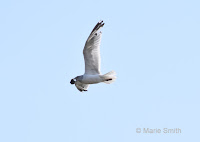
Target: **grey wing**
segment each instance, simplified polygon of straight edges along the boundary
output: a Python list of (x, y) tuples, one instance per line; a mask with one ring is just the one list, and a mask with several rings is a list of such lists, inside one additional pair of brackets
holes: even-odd
[(100, 61), (101, 63), (100, 54), (100, 48), (101, 36), (102, 34), (100, 30), (103, 25), (104, 25), (103, 21), (99, 21), (101, 22), (98, 22), (92, 31), (86, 42), (83, 52), (84, 56), (85, 64), (85, 74), (89, 74), (93, 75), (96, 74), (100, 74)]
[(81, 92), (83, 91), (87, 91), (87, 90), (89, 86), (89, 84), (84, 84), (78, 81), (76, 81), (75, 84), (76, 88)]

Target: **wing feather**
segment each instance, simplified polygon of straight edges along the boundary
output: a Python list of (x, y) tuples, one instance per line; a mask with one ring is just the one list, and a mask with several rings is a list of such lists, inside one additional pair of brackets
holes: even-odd
[(86, 42), (83, 52), (84, 56), (85, 64), (85, 74), (92, 74), (90, 75), (100, 74), (100, 61), (101, 63), (100, 54), (100, 48), (101, 36), (102, 34), (100, 30), (103, 25), (104, 25), (103, 21), (99, 21), (101, 22), (98, 22), (92, 31)]
[(75, 86), (76, 86), (78, 90), (82, 92), (83, 91), (87, 91), (87, 90), (89, 86), (89, 84), (84, 84), (78, 81), (75, 82)]

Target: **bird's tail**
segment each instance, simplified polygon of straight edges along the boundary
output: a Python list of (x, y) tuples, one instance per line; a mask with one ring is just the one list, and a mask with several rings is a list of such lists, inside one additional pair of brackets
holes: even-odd
[(111, 71), (101, 76), (101, 78), (102, 78), (104, 83), (108, 84), (113, 83), (116, 79), (116, 75), (115, 71)]

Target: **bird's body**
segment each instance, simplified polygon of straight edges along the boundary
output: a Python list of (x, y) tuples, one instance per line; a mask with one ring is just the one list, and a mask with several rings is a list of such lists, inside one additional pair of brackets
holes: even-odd
[(104, 25), (103, 21), (101, 21), (96, 24), (96, 25), (89, 36), (85, 44), (85, 46), (83, 50), (83, 52), (85, 63), (85, 74), (80, 76), (78, 76), (71, 80), (70, 84), (75, 84), (78, 90), (82, 92), (83, 91), (87, 91), (89, 84), (94, 84), (102, 82), (109, 84), (113, 82), (116, 78), (114, 70), (106, 74), (102, 75), (101, 76), (100, 69), (100, 46), (102, 31), (101, 33), (100, 28)]
[(81, 81), (82, 83), (87, 84), (94, 84), (102, 82), (102, 80), (101, 75), (95, 74), (97, 75), (89, 75), (85, 74), (84, 73), (83, 78)]

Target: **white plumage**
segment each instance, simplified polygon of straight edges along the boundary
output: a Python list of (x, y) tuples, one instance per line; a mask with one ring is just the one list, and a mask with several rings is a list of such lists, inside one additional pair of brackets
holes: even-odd
[(94, 36), (93, 34), (89, 36), (88, 40), (87, 40), (83, 51), (85, 63), (85, 74), (92, 74), (90, 75), (100, 74), (100, 66), (101, 62), (100, 55), (100, 47), (101, 37), (102, 33), (97, 31)]
[(103, 26), (104, 25), (103, 21), (101, 21), (96, 24), (96, 25), (89, 36), (85, 44), (85, 46), (83, 50), (83, 52), (85, 63), (85, 73), (84, 75), (78, 76), (71, 80), (70, 84), (75, 84), (78, 90), (82, 92), (83, 91), (87, 91), (89, 84), (94, 84), (102, 82), (109, 84), (115, 81), (116, 77), (116, 73), (113, 71), (110, 72), (104, 75), (101, 75), (100, 70), (101, 59), (100, 58), (100, 45), (102, 33), (100, 30)]

